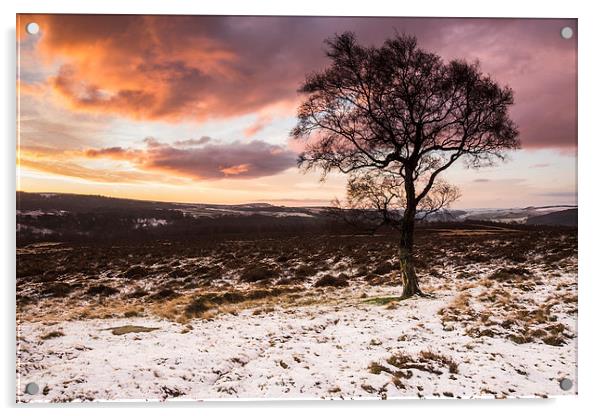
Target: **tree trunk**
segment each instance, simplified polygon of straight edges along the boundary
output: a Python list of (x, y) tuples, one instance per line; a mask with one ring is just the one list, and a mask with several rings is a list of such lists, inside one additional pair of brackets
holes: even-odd
[(417, 276), (415, 270), (413, 254), (414, 230), (416, 208), (407, 208), (404, 213), (401, 230), (401, 236), (399, 246), (399, 251), (400, 271), (403, 291), (401, 296), (405, 299), (417, 295), (423, 295), (419, 288)]
[(403, 291), (402, 292), (402, 298), (408, 298), (417, 295), (422, 295), (418, 285), (418, 281), (415, 269), (413, 254), (415, 220), (417, 209), (418, 201), (416, 200), (415, 185), (413, 181), (414, 173), (413, 165), (409, 164), (405, 166), (405, 179), (404, 184), (406, 200), (406, 205), (402, 219), (399, 251), (400, 271)]

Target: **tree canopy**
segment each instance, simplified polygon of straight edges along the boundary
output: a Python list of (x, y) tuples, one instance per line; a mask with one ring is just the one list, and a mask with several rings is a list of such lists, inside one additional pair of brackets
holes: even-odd
[(300, 165), (306, 168), (321, 168), (324, 175), (335, 169), (344, 173), (374, 169), (399, 175), (402, 180), (423, 184), (415, 193), (416, 202), (420, 202), (428, 194), (439, 174), (461, 158), (470, 166), (477, 167), (491, 164), (495, 159), (503, 158), (505, 150), (519, 147), (517, 128), (508, 115), (508, 108), (513, 102), (513, 91), (508, 87), (501, 87), (487, 75), (481, 72), (479, 64), (456, 60), (445, 63), (438, 55), (419, 49), (415, 36), (399, 35), (385, 41), (381, 48), (360, 46), (352, 33), (345, 33), (327, 41), (327, 54), (332, 64), (322, 71), (310, 74), (299, 91), (307, 96), (298, 110), (298, 123), (291, 133), (294, 138), (311, 137), (299, 159)]

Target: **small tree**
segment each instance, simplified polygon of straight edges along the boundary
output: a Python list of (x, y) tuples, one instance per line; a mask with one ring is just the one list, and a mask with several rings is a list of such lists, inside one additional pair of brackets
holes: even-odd
[(298, 109), (298, 123), (290, 134), (296, 139), (306, 139), (305, 149), (299, 158), (299, 166), (308, 169), (317, 168), (322, 170), (323, 178), (333, 170), (352, 175), (349, 187), (355, 187), (368, 179), (371, 190), (399, 187), (400, 191), (393, 198), (403, 198), (403, 213), (398, 220), (400, 232), (399, 249), (400, 270), (404, 297), (421, 294), (414, 266), (413, 254), (415, 221), (421, 206), (437, 200), (436, 193), (443, 189), (438, 175), (462, 158), (468, 167), (485, 166), (505, 157), (504, 151), (519, 148), (518, 132), (508, 113), (509, 106), (513, 104), (513, 91), (508, 87), (501, 87), (487, 75), (481, 72), (478, 64), (455, 60), (446, 63), (437, 55), (418, 48), (415, 36), (398, 35), (387, 40), (381, 48), (360, 46), (352, 33), (345, 33), (326, 41), (330, 66), (307, 77), (299, 91), (307, 96)]
[[(405, 194), (403, 182), (399, 176), (390, 173), (375, 171), (362, 171), (351, 173), (347, 183), (346, 196), (346, 201), (334, 200), (332, 213), (333, 217), (342, 219), (347, 223), (367, 230), (373, 233), (383, 226), (391, 227), (401, 232), (402, 219), (406, 206), (407, 200)], [(424, 221), (431, 215), (449, 206), (461, 196), (458, 188), (438, 178), (433, 185), (430, 191), (418, 204), (415, 221)]]

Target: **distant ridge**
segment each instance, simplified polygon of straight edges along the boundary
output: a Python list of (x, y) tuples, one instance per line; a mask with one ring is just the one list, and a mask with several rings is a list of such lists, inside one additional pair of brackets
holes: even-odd
[(569, 210), (558, 211), (546, 214), (535, 216), (527, 219), (526, 223), (530, 225), (553, 225), (573, 227), (577, 227), (578, 223), (578, 209), (567, 209)]
[(579, 207), (576, 205), (572, 205), (568, 204), (569, 205), (564, 205), (560, 204), (562, 205), (557, 205), (537, 206), (531, 206), (523, 208), (525, 210), (536, 210), (541, 209), (560, 208), (575, 208)]
[[(212, 207), (219, 208), (229, 207), (250, 208), (289, 208), (293, 209), (316, 208), (330, 208), (326, 206), (298, 206), (276, 205), (264, 202), (253, 202), (234, 204), (224, 204), (196, 202), (161, 201), (117, 197), (93, 194), (83, 194), (52, 192), (36, 192), (16, 191), (17, 209), (29, 209), (28, 206), (32, 204), (51, 205), (73, 202), (80, 200), (80, 205), (95, 208), (111, 206), (120, 207), (138, 207), (170, 209), (180, 208), (184, 206)], [(555, 210), (560, 208), (577, 209), (578, 205), (562, 204), (557, 205), (531, 206), (520, 208), (495, 208), (463, 209), (446, 209), (442, 215), (448, 220), (457, 220), (458, 216), (467, 215), (483, 211), (515, 212), (520, 211), (533, 211), (550, 209)], [(39, 209), (39, 205), (31, 209)], [(56, 209), (61, 209), (57, 205)]]

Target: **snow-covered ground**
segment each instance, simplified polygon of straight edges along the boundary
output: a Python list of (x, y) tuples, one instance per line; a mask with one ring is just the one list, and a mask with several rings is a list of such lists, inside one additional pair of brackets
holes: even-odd
[[(23, 323), (19, 326), (18, 401), (138, 400), (195, 400), (249, 398), (291, 399), (308, 398), (486, 397), (539, 396), (575, 394), (576, 387), (567, 392), (560, 389), (559, 380), (565, 377), (576, 381), (576, 337), (561, 347), (538, 343), (517, 344), (508, 339), (489, 337), (474, 338), (467, 335), (461, 327), (451, 329), (442, 322), (438, 312), (455, 298), (452, 293), (432, 299), (418, 298), (403, 301), (394, 308), (370, 304), (358, 299), (327, 306), (312, 306), (284, 309), (258, 315), (246, 310), (236, 315), (221, 315), (211, 320), (192, 320), (187, 326), (169, 321), (149, 318), (82, 320), (51, 323)], [(427, 365), (427, 369), (405, 369), (395, 383), (391, 374), (398, 370), (386, 361), (399, 352)], [(457, 374), (440, 362), (420, 360), (422, 351), (433, 352), (458, 363)], [(116, 335), (108, 328), (134, 325), (157, 330)], [(35, 381), (40, 387), (40, 394), (33, 396), (23, 394), (24, 385)], [(382, 365), (384, 370), (377, 374), (368, 369), (373, 362)], [(54, 330), (65, 335), (45, 340), (41, 339)]]
[[(577, 393), (577, 273), (576, 232), (558, 229), (526, 231), (488, 226), (481, 229), (439, 228), (418, 240), (420, 285), (431, 296), (401, 300), (394, 241), (385, 236), (314, 236), (310, 238), (234, 240), (199, 246), (159, 242), (144, 246), (84, 246), (49, 243), (26, 246), (17, 250), (17, 400), (21, 402), (127, 400), (309, 399), (394, 398), (544, 397)], [(41, 389), (35, 396), (24, 393), (26, 383), (35, 382)], [(572, 380), (572, 389), (561, 390), (560, 379)]]

